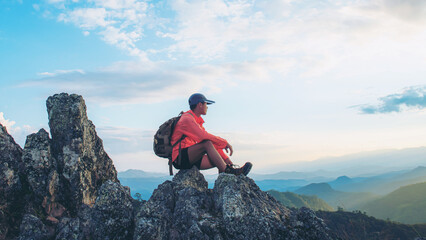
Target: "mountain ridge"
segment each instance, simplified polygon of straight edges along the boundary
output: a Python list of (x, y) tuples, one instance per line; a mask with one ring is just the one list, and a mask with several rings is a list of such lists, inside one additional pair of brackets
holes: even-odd
[(371, 193), (361, 192), (348, 192), (338, 191), (334, 189), (327, 183), (314, 183), (298, 189), (294, 192), (298, 194), (308, 195), (314, 195), (326, 201), (328, 204), (336, 209), (341, 208), (352, 210), (356, 209), (365, 202), (369, 201), (378, 197), (378, 196)]
[(426, 182), (423, 182), (401, 187), (398, 189), (380, 198), (365, 204), (361, 209), (370, 215), (380, 219), (388, 219), (408, 224), (413, 224), (426, 223)]

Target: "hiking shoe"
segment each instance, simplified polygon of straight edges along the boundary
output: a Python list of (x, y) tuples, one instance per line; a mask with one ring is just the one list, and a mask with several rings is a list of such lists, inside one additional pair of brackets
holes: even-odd
[(241, 175), (242, 174), (246, 176), (250, 171), (252, 167), (252, 164), (249, 162), (248, 162), (242, 167), (236, 168), (236, 165), (227, 165), (225, 171), (225, 173), (237, 175)]
[(246, 176), (247, 176), (251, 169), (253, 165), (251, 164), (253, 163), (248, 162), (247, 161), (243, 167), (242, 166), (243, 172), (242, 174)]
[(232, 165), (227, 165), (225, 171), (225, 173), (230, 174), (238, 175), (242, 174), (241, 168), (236, 168)]

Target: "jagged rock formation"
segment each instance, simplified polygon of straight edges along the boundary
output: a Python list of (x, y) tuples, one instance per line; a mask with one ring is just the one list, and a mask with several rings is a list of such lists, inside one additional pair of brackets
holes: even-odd
[(139, 202), (131, 198), (129, 189), (119, 183), (112, 161), (104, 151), (102, 141), (97, 135), (93, 123), (87, 118), (85, 102), (81, 96), (62, 93), (49, 97), (47, 101), (47, 106), (51, 136), (43, 129), (36, 133), (29, 135), (23, 151), (14, 141), (4, 127), (0, 125), (0, 239), (74, 239), (78, 240), (91, 239), (262, 239), (333, 239), (332, 235), (323, 221), (308, 209), (292, 210), (288, 209), (264, 192), (249, 177), (224, 174), (219, 176), (213, 189), (208, 189), (208, 185), (203, 176), (196, 168), (180, 171), (172, 180), (162, 183), (148, 201)]
[(102, 141), (97, 135), (93, 123), (87, 118), (85, 102), (81, 96), (74, 94), (70, 95), (63, 93), (49, 97), (46, 102), (49, 119), (49, 125), (52, 137), (52, 152), (57, 164), (57, 169), (63, 180), (63, 186), (69, 194), (63, 198), (67, 208), (73, 211), (77, 210), (81, 203), (88, 205), (93, 205), (97, 196), (96, 192), (104, 181), (110, 180), (117, 182), (117, 173), (111, 160), (104, 150)]
[[(110, 158), (104, 151), (102, 141), (97, 135), (93, 123), (87, 118), (85, 102), (81, 96), (62, 93), (49, 97), (46, 103), (47, 107), (52, 139), (49, 138), (49, 134), (43, 129), (38, 132), (28, 136), (23, 151), (14, 141), (3, 126), (0, 126), (0, 226), (0, 239), (16, 237), (20, 232), (19, 239), (44, 239), (48, 239), (55, 235), (59, 227), (68, 226), (64, 222), (68, 219), (74, 219), (86, 209), (92, 209), (101, 189), (102, 184), (108, 181), (118, 184), (117, 173)], [(77, 222), (85, 223), (81, 217)], [(90, 218), (87, 222), (93, 222)]]
[(312, 211), (306, 208), (299, 210), (293, 211), (286, 208), (266, 193), (260, 190), (253, 180), (244, 176), (237, 176), (226, 174), (220, 174), (213, 189), (208, 189), (206, 181), (198, 169), (194, 167), (189, 170), (182, 170), (170, 181), (166, 181), (155, 190), (151, 198), (137, 210), (135, 221), (135, 232), (133, 240), (144, 239), (332, 239), (330, 233), (322, 220), (316, 217)]

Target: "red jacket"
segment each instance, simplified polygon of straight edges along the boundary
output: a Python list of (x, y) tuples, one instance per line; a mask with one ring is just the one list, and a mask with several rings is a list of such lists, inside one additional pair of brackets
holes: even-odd
[(202, 117), (198, 117), (190, 110), (183, 114), (178, 122), (175, 127), (172, 137), (171, 144), (176, 143), (183, 135), (187, 136), (182, 141), (173, 148), (172, 155), (172, 160), (175, 161), (179, 154), (179, 146), (181, 143), (181, 149), (186, 148), (196, 144), (204, 140), (210, 140), (214, 144), (216, 149), (223, 149), (227, 146), (228, 142), (224, 139), (217, 136), (211, 134), (206, 131), (203, 126), (204, 121)]

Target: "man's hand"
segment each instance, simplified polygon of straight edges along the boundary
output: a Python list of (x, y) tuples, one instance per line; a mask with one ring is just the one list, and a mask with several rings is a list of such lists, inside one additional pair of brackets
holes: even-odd
[(229, 150), (229, 154), (231, 157), (233, 153), (233, 149), (232, 146), (228, 143), (226, 147), (225, 148), (226, 153), (228, 153), (228, 149)]

